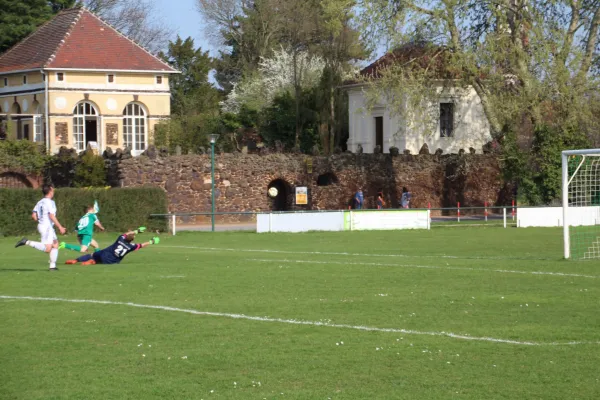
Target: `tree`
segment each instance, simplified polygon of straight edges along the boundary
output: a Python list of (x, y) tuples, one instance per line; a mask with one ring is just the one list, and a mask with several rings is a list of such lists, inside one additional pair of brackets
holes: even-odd
[(247, 74), (255, 70), (262, 58), (270, 57), (272, 50), (279, 45), (279, 22), (276, 17), (277, 9), (272, 7), (271, 0), (197, 0), (198, 9), (206, 23), (206, 33), (221, 50), (219, 50), (220, 56), (215, 65), (216, 71), (215, 78), (221, 87), (228, 92)]
[(182, 72), (170, 78), (172, 113), (172, 118), (170, 122), (158, 128), (158, 145), (167, 145), (173, 150), (178, 144), (184, 151), (191, 150), (196, 150), (207, 143), (206, 135), (220, 129), (218, 120), (219, 110), (220, 92), (208, 82), (208, 78), (213, 62), (207, 52), (203, 52), (201, 48), (195, 48), (194, 40), (189, 37), (183, 41), (179, 36), (174, 42), (169, 42), (167, 53), (160, 55), (174, 68)]
[(195, 48), (194, 40), (190, 37), (183, 40), (178, 36), (175, 41), (169, 43), (167, 53), (161, 55), (170, 65), (182, 73), (173, 75), (170, 79), (170, 84), (172, 100), (172, 113), (181, 116), (210, 112), (214, 113), (218, 108), (220, 97), (220, 92), (209, 83), (208, 78), (214, 62), (207, 52), (203, 52), (201, 48)]
[[(572, 136), (597, 134), (584, 129), (597, 125), (592, 108), (598, 95), (598, 78), (593, 68), (600, 58), (597, 45), (600, 22), (600, 1), (589, 0), (362, 0), (362, 24), (364, 32), (380, 39), (385, 37), (391, 48), (405, 43), (426, 43), (426, 51), (414, 56), (405, 57), (402, 62), (378, 72), (378, 79), (372, 79), (372, 99), (384, 95), (391, 99), (400, 114), (440, 95), (433, 81), (445, 88), (472, 88), (477, 92), (494, 138), (504, 144), (503, 158), (509, 170), (511, 160), (521, 160), (519, 172), (515, 175), (531, 176), (530, 172), (544, 169), (548, 160), (536, 156), (544, 153), (543, 146), (568, 147), (582, 142)], [(558, 136), (557, 140), (538, 140), (543, 129), (546, 136)], [(531, 149), (535, 138), (537, 145), (532, 156)], [(408, 101), (414, 107), (405, 107)]]
[(295, 108), (295, 136), (294, 147), (299, 149), (300, 145), (301, 122), (300, 111), (301, 83), (305, 69), (303, 64), (299, 62), (299, 56), (304, 52), (310, 52), (319, 39), (318, 32), (319, 4), (318, 0), (306, 0), (302, 2), (291, 0), (272, 0), (271, 7), (278, 11), (276, 16), (279, 21), (278, 26), (280, 26), (281, 43), (292, 52), (293, 73)]
[[(301, 68), (303, 72), (299, 86), (303, 89), (311, 89), (319, 85), (325, 65), (323, 58), (319, 56), (312, 56), (307, 52), (299, 53), (295, 58), (291, 50), (282, 48), (274, 51), (271, 57), (261, 59), (257, 70), (242, 79), (227, 96), (223, 104), (223, 111), (237, 114), (243, 105), (249, 106), (254, 109), (261, 110), (271, 105), (275, 97), (280, 95), (287, 91), (294, 91), (295, 85), (293, 71)], [(295, 62), (301, 66), (294, 67)]]
[(56, 0), (52, 1), (42, 0), (0, 0), (0, 41), (0, 54), (4, 52), (30, 34), (39, 26), (51, 18), (54, 14), (62, 9), (71, 7), (75, 4), (75, 0)]
[[(229, 95), (223, 107), (225, 111), (237, 113), (242, 105), (257, 112), (271, 106), (273, 99), (287, 90), (291, 91), (294, 104), (295, 147), (301, 145), (305, 119), (300, 115), (307, 106), (301, 103), (307, 99), (303, 92), (314, 87), (318, 88), (311, 100), (315, 102), (307, 108), (317, 107), (320, 121), (321, 147), (329, 153), (339, 142), (345, 121), (337, 117), (338, 111), (344, 105), (346, 94), (338, 88), (352, 69), (350, 62), (363, 56), (364, 50), (360, 44), (358, 32), (352, 26), (354, 0), (312, 0), (300, 2), (292, 0), (197, 0), (199, 9), (205, 21), (210, 22), (212, 36), (219, 46), (225, 46), (216, 65), (216, 79)], [(321, 64), (319, 75), (321, 83), (313, 82), (315, 64)], [(286, 67), (279, 72), (267, 70), (269, 65), (273, 67)], [(277, 80), (277, 76), (285, 78)]]
[[(425, 41), (439, 46), (440, 51), (426, 63), (432, 65), (440, 57), (445, 57), (446, 67), (458, 73), (451, 77), (457, 84), (473, 87), (479, 95), (494, 137), (500, 138), (506, 130), (504, 126), (516, 120), (520, 121), (524, 109), (534, 125), (540, 122), (543, 105), (549, 101), (563, 109), (563, 102), (582, 101), (589, 90), (595, 87), (596, 81), (590, 77), (591, 68), (598, 55), (596, 48), (600, 18), (600, 2), (588, 0), (439, 0), (428, 2), (416, 0), (364, 0), (363, 26), (376, 26), (378, 34), (385, 34), (391, 44)], [(389, 69), (388, 74), (403, 78), (411, 62), (401, 68)], [(381, 9), (387, 10), (389, 15), (381, 15)], [(394, 29), (401, 26), (397, 34)]]
[(317, 50), (325, 60), (326, 64), (322, 86), (321, 106), (325, 129), (320, 132), (322, 149), (331, 154), (335, 147), (340, 144), (342, 128), (347, 122), (347, 118), (336, 118), (340, 110), (344, 116), (347, 112), (347, 94), (340, 87), (345, 79), (351, 77), (355, 72), (352, 62), (365, 58), (367, 51), (360, 39), (358, 31), (352, 27), (352, 21), (355, 17), (353, 10), (356, 5), (355, 0), (329, 0), (320, 2), (319, 34), (320, 40)]

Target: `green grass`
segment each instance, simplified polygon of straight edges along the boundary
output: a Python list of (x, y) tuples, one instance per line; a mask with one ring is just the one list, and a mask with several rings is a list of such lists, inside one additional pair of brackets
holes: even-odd
[[(118, 305), (0, 298), (0, 399), (464, 399), (600, 399), (600, 302), (600, 262), (562, 261), (561, 229), (444, 228), (428, 231), (366, 232), (287, 234), (224, 233), (182, 233), (128, 256), (121, 265), (84, 267), (61, 265), (59, 273), (47, 273), (47, 256), (28, 247), (14, 249), (15, 238), (0, 239), (0, 295), (113, 301), (260, 317), (429, 332), (450, 332), (476, 337), (535, 342), (537, 346), (457, 339), (452, 337), (251, 320)], [(109, 245), (116, 235), (97, 235), (99, 243)], [(593, 276), (536, 275), (535, 271)], [(63, 249), (59, 262), (77, 254)], [(281, 252), (253, 252), (240, 250), (276, 250)], [(569, 341), (586, 342), (573, 345), (561, 344)]]

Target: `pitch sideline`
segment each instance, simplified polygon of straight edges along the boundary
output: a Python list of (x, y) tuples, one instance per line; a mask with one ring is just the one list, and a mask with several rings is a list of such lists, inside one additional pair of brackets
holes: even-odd
[(421, 331), (393, 328), (381, 328), (357, 325), (339, 324), (332, 324), (323, 322), (276, 318), (250, 316), (242, 314), (211, 312), (156, 305), (149, 305), (126, 302), (120, 302), (103, 300), (73, 299), (41, 297), (0, 295), (0, 299), (15, 300), (47, 301), (77, 303), (99, 304), (106, 305), (119, 305), (132, 307), (185, 313), (197, 315), (212, 316), (263, 322), (271, 322), (298, 325), (319, 326), (333, 328), (392, 333), (398, 333), (411, 335), (434, 336), (471, 341), (476, 341), (528, 346), (562, 346), (585, 345), (599, 345), (600, 341), (543, 342), (524, 341), (487, 337), (481, 337), (471, 336), (467, 334), (456, 334), (451, 332)]

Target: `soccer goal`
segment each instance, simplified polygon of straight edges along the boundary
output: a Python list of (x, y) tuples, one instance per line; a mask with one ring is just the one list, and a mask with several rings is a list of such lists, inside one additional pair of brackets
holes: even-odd
[(600, 149), (591, 149), (587, 150), (571, 150), (562, 152), (562, 195), (563, 217), (564, 257), (568, 259), (589, 259), (600, 258)]

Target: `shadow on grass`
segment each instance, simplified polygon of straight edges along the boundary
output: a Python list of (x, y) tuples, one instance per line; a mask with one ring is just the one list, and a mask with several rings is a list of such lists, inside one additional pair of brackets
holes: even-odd
[(0, 272), (39, 272), (44, 270), (37, 269), (33, 269), (15, 268), (11, 268), (7, 269), (3, 268), (0, 268)]

